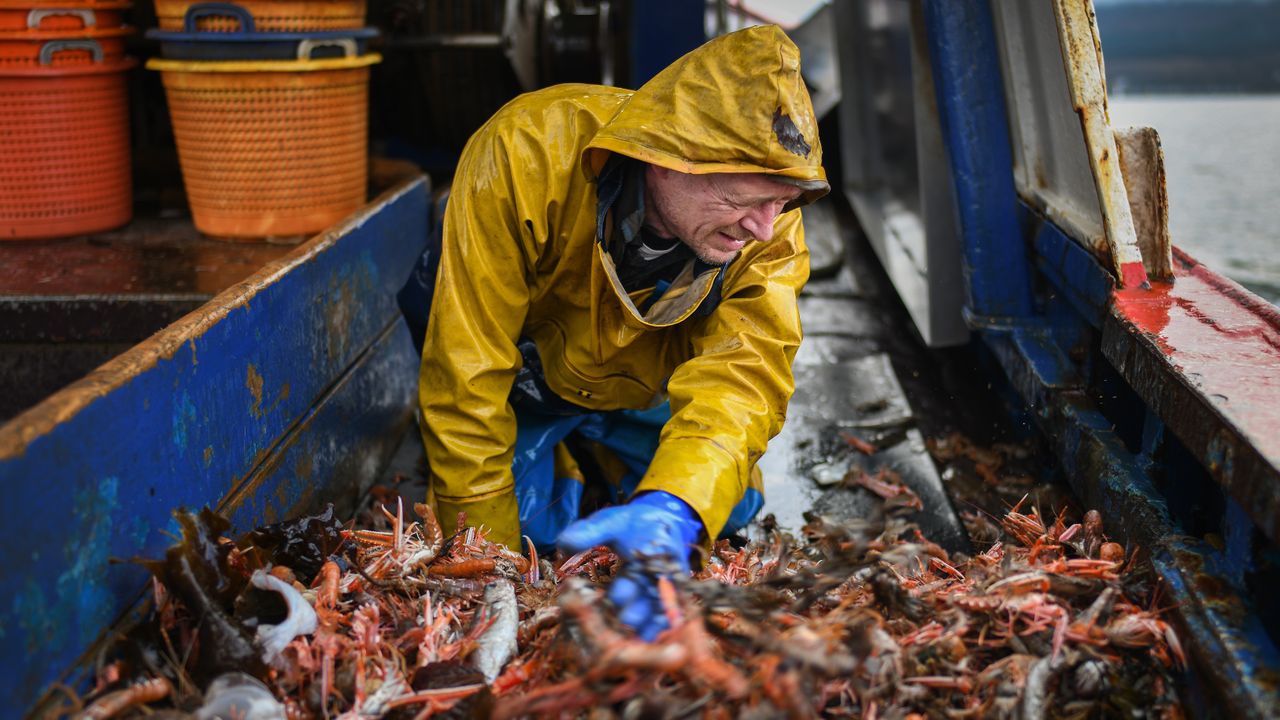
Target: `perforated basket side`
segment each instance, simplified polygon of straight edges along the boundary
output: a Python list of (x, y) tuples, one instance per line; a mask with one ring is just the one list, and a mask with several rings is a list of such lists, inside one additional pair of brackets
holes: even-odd
[(209, 235), (234, 238), (302, 235), (323, 230), (365, 203), (367, 176), (367, 132), (368, 66), (310, 72), (261, 72), (227, 73), (163, 70), (163, 77), (189, 201), (197, 229)]
[[(264, 32), (305, 32), (361, 28), (365, 25), (366, 0), (241, 0), (236, 3), (246, 9), (254, 19), (256, 30)], [(156, 0), (156, 10), (159, 27), (164, 30), (180, 31), (184, 29), (184, 19), (192, 0)], [(228, 17), (212, 16), (200, 18), (196, 23), (197, 30), (208, 32), (233, 32), (242, 29), (238, 22)]]
[(41, 239), (104, 231), (127, 223), (132, 215), (131, 162), (129, 145), (127, 88), (123, 71), (132, 63), (125, 63), (116, 73), (0, 75), (0, 105), (5, 108), (4, 132), (0, 133), (0, 239)]

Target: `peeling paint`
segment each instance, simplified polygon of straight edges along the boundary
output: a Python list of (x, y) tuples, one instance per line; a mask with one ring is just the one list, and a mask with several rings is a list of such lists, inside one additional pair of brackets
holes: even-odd
[(249, 390), (253, 398), (253, 402), (250, 411), (255, 418), (261, 417), (262, 413), (261, 409), (264, 383), (263, 379), (258, 373), (254, 365), (250, 363), (247, 367), (246, 380), (246, 386)]
[(326, 348), (330, 359), (342, 358), (347, 349), (351, 312), (350, 308), (354, 295), (348, 281), (339, 281), (335, 276), (330, 285), (330, 292), (325, 304)]
[(1138, 242), (1127, 191), (1117, 155), (1116, 141), (1109, 122), (1100, 48), (1096, 23), (1089, 0), (1055, 0), (1054, 7), (1057, 20), (1064, 65), (1074, 108), (1079, 117), (1089, 160), (1113, 269), (1124, 287), (1135, 287), (1145, 284), (1147, 279)]
[(281, 403), (289, 398), (290, 392), (290, 386), (287, 382), (282, 385), (280, 389), (271, 405), (262, 411), (262, 415), (267, 415), (277, 408)]

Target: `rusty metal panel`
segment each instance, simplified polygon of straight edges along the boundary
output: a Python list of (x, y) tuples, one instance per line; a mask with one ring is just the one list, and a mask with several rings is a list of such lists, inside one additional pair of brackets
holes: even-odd
[(1055, 0), (1054, 4), (1064, 64), (1071, 93), (1072, 104), (1082, 128), (1106, 237), (1106, 254), (1123, 287), (1137, 286), (1147, 282), (1120, 163), (1119, 151), (1109, 123), (1101, 47), (1091, 0)]
[(1163, 164), (1155, 131), (1148, 128), (1117, 132), (1110, 126), (1102, 50), (1091, 0), (1055, 0), (1029, 3), (1012, 0), (992, 0), (1008, 110), (1016, 187), (1021, 198), (1108, 264), (1123, 287), (1142, 285), (1150, 273), (1162, 278), (1168, 269), (1168, 225), (1163, 221)]
[[(0, 677), (0, 707), (25, 708), (122, 614), (144, 584), (145, 573), (134, 564), (110, 564), (109, 559), (159, 555), (171, 541), (172, 509), (224, 504), (246, 523), (290, 510), (310, 498), (304, 455), (311, 457), (314, 478), (328, 478), (339, 453), (320, 452), (318, 427), (327, 428), (334, 448), (390, 429), (372, 426), (402, 420), (413, 402), (413, 351), (406, 334), (393, 329), (400, 321), (394, 297), (426, 240), (428, 222), (426, 178), (401, 184), (334, 229), (316, 237), (86, 377), (0, 427), (0, 481), (13, 508), (0, 534), (0, 578), (10, 598), (0, 609), (0, 655), (23, 659)], [(330, 398), (347, 397), (344, 422), (317, 409)], [(374, 382), (348, 378), (356, 367), (370, 368)], [(273, 473), (273, 462), (288, 470)]]
[(1075, 112), (1055, 16), (1055, 2), (1027, 2), (1023, 0), (991, 0), (994, 17), (1010, 126), (1016, 188), (1020, 196), (1071, 236), (1102, 257), (1107, 250), (1105, 230), (1080, 118)]

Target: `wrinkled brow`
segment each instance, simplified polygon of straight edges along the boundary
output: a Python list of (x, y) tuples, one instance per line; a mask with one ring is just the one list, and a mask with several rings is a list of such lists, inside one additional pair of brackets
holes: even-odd
[(789, 190), (776, 192), (756, 193), (752, 192), (746, 193), (728, 193), (729, 198), (736, 203), (744, 205), (757, 205), (769, 202), (781, 202), (788, 203), (793, 201), (800, 197), (803, 192), (797, 189), (793, 191)]

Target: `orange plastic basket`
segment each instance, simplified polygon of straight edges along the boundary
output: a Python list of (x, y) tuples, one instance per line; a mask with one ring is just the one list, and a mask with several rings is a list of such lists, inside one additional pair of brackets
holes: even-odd
[(25, 0), (23, 4), (0, 4), (0, 32), (29, 31), (92, 30), (96, 28), (114, 28), (122, 25), (124, 12), (131, 5), (127, 2), (89, 4), (52, 0), (56, 7), (50, 7), (48, 2), (42, 3)]
[(146, 66), (162, 73), (188, 200), (197, 230), (212, 236), (231, 239), (300, 236), (324, 230), (365, 203), (367, 175), (367, 110), (369, 67), (382, 59), (376, 53), (357, 57), (294, 61), (190, 61), (151, 59)]
[[(113, 8), (128, 7), (129, 3), (122, 0), (48, 0), (54, 2), (56, 7), (82, 7), (108, 9)], [(33, 8), (33, 0), (0, 0), (0, 8)], [(39, 6), (50, 6), (48, 2), (42, 4)]]
[(0, 103), (4, 108), (4, 119), (0, 134), (0, 240), (42, 239), (104, 231), (129, 223), (132, 213), (131, 177), (126, 70), (136, 63), (130, 58), (115, 63), (63, 68), (38, 68), (0, 70)]
[(16, 31), (0, 32), (0, 71), (42, 68), (99, 65), (115, 65), (125, 58), (125, 36), (134, 33), (133, 28), (119, 27), (88, 30), (40, 31)]
[[(360, 28), (365, 25), (366, 0), (237, 0), (236, 4), (248, 12), (254, 19), (255, 29), (259, 32), (305, 32)], [(185, 17), (189, 9), (210, 3), (194, 3), (189, 0), (156, 0), (156, 15), (161, 30), (183, 31)], [(208, 32), (233, 32), (241, 30), (239, 21), (231, 15), (213, 15), (201, 16), (196, 23), (196, 30)]]

